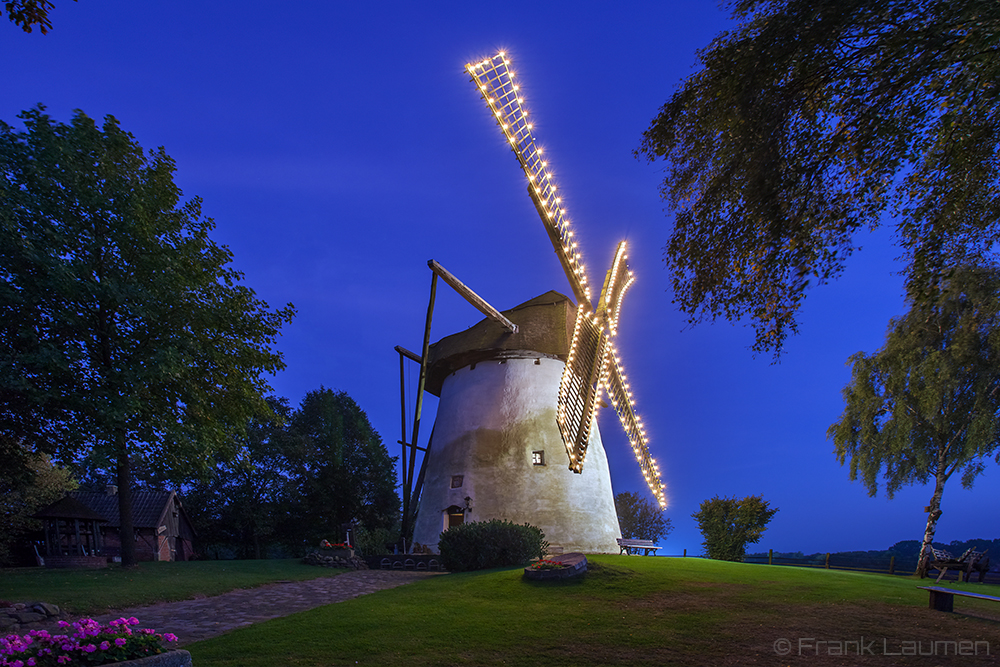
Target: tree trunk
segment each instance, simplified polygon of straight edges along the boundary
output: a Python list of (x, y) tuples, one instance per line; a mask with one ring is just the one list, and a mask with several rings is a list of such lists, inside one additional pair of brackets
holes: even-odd
[(123, 568), (130, 568), (136, 566), (135, 535), (132, 508), (132, 477), (128, 453), (127, 438), (124, 429), (120, 429), (117, 435), (117, 476), (120, 522), (121, 563)]
[(946, 478), (943, 470), (940, 466), (935, 478), (935, 489), (928, 507), (929, 513), (917, 567), (916, 574), (920, 579), (926, 576), (930, 559), (932, 555), (932, 543), (936, 529), (936, 523), (941, 515), (940, 504)]

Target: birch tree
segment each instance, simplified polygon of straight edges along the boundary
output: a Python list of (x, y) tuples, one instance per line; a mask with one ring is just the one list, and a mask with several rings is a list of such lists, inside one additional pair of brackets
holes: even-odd
[(840, 418), (827, 430), (840, 463), (848, 465), (851, 480), (861, 479), (871, 496), (876, 496), (880, 478), (890, 499), (903, 485), (932, 483), (933, 490), (926, 511), (928, 515), (919, 559), (918, 574), (923, 575), (939, 517), (945, 484), (957, 473), (964, 487), (969, 488), (993, 455), (999, 460), (1000, 430), (1000, 271), (995, 267), (964, 267), (954, 270), (934, 296), (909, 297), (909, 312), (890, 323), (884, 346), (873, 355), (858, 352), (851, 357), (852, 379), (843, 392), (846, 406)]

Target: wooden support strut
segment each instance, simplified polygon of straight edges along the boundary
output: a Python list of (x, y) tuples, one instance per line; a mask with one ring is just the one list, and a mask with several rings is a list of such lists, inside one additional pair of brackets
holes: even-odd
[[(427, 310), (421, 357), (412, 436), (410, 441), (414, 446), (418, 442), (419, 430), (421, 418), (423, 398), (426, 380), (430, 341), (430, 336), (434, 305), (436, 296), (436, 286), (438, 275), (435, 271), (432, 276), (429, 301)], [(404, 476), (407, 484), (404, 490), (402, 526), (402, 536), (405, 541), (411, 527), (410, 523), (415, 510), (413, 506), (417, 499), (412, 492), (411, 487), (415, 473), (416, 450), (413, 450), (408, 461), (402, 462), (407, 469)]]
[(402, 446), (402, 474), (403, 490), (409, 489), (410, 483), (407, 473), (406, 426), (406, 410), (405, 387), (405, 358), (404, 349), (396, 345), (394, 349), (399, 353), (400, 369), (400, 385), (401, 407), (401, 439), (399, 442)]
[(518, 326), (504, 316), (496, 309), (444, 268), (436, 261), (432, 259), (427, 263), (435, 275), (439, 276), (450, 286), (471, 304), (483, 313), (506, 328), (511, 333), (518, 333)]

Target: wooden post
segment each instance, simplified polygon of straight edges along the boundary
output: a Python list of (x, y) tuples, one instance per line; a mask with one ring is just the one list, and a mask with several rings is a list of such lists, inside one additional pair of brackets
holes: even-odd
[(683, 556), (681, 556), (686, 558), (686, 550), (687, 552), (686, 547), (683, 551)]
[(773, 549), (769, 549), (768, 562), (769, 566), (773, 564)]
[(889, 571), (890, 575), (894, 574), (895, 564), (895, 556), (893, 555), (890, 560)]
[(830, 554), (829, 551), (826, 555), (825, 564), (825, 568), (828, 569), (830, 568)]
[[(415, 412), (412, 435), (410, 442), (411, 446), (416, 447), (418, 440), (422, 409), (423, 397), (426, 381), (432, 319), (436, 293), (437, 273), (432, 272), (432, 276), (429, 301), (427, 310), (416, 399)], [(401, 529), (403, 537), (407, 537), (411, 528), (411, 519), (415, 512), (414, 504), (419, 500), (411, 495), (410, 489), (405, 489), (407, 498), (404, 498), (404, 512)], [(412, 455), (407, 465), (406, 479), (412, 481), (415, 475), (415, 464), (416, 452), (412, 450)]]
[[(401, 434), (402, 456), (401, 462), (402, 478), (404, 493), (404, 505), (408, 503), (408, 491), (410, 487), (410, 481), (407, 474), (406, 419), (405, 378), (405, 360), (404, 355), (400, 347), (395, 347), (399, 355), (400, 369), (401, 422)], [(404, 515), (408, 509), (404, 507)]]

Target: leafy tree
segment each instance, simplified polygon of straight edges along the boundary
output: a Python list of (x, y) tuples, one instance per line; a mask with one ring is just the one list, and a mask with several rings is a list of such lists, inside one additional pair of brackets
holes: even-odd
[(395, 459), (390, 457), (379, 435), (372, 427), (364, 411), (345, 393), (321, 387), (305, 396), (299, 408), (292, 416), (287, 455), (293, 487), (289, 520), (282, 523), (284, 529), (306, 544), (318, 544), (320, 540), (339, 536), (341, 525), (355, 520), (371, 531), (394, 527), (399, 518), (399, 498), (396, 490)]
[(733, 561), (742, 561), (746, 552), (746, 545), (760, 541), (767, 525), (779, 508), (769, 508), (769, 503), (760, 496), (749, 496), (742, 499), (717, 497), (710, 500), (702, 501), (698, 512), (691, 515), (698, 521), (700, 530), (704, 538), (703, 544), (708, 558)]
[(50, 0), (7, 0), (4, 4), (10, 20), (28, 33), (32, 32), (33, 26), (38, 26), (41, 33), (45, 34), (53, 27), (47, 13), (55, 6)]
[[(891, 321), (884, 347), (871, 356), (859, 352), (851, 357), (852, 380), (844, 390), (845, 407), (840, 419), (827, 430), (841, 464), (849, 462), (850, 479), (861, 479), (873, 497), (877, 492), (880, 475), (890, 498), (905, 484), (934, 482), (920, 557), (927, 555), (933, 539), (945, 484), (954, 473), (960, 472), (963, 486), (969, 488), (984, 469), (984, 460), (998, 451), (1000, 432), (1000, 269), (962, 267), (942, 284), (940, 295), (933, 299), (909, 297), (909, 312)], [(922, 561), (917, 573), (925, 573)]]
[(29, 475), (18, 483), (0, 485), (0, 565), (11, 564), (13, 547), (29, 531), (42, 529), (42, 522), (31, 518), (34, 513), (59, 499), (68, 492), (76, 489), (77, 485), (68, 469), (53, 464), (47, 455), (27, 452), (24, 457), (28, 464)]
[[(78, 110), (69, 125), (55, 122), (40, 107), (22, 113), (24, 132), (0, 122), (0, 427), (8, 440), (26, 443), (33, 451), (57, 452), (65, 460), (91, 455), (116, 469), (123, 536), (132, 533), (131, 493), (133, 457), (167, 471), (191, 473), (206, 470), (216, 452), (230, 449), (252, 416), (270, 412), (263, 396), (270, 389), (262, 374), (275, 372), (285, 365), (273, 347), (282, 324), (292, 319), (292, 305), (274, 312), (241, 282), (243, 275), (228, 266), (232, 253), (208, 239), (214, 223), (201, 215), (199, 198), (180, 204), (181, 192), (172, 179), (175, 164), (162, 148), (148, 153), (109, 115), (101, 128)], [(122, 564), (127, 567), (135, 563), (133, 541), (122, 540)]]
[(671, 97), (647, 129), (637, 155), (667, 162), (661, 193), (677, 216), (665, 253), (677, 304), (692, 320), (749, 318), (756, 330), (755, 350), (779, 353), (787, 334), (796, 332), (796, 314), (808, 286), (834, 279), (858, 244), (857, 233), (892, 220), (906, 266), (905, 275), (912, 295), (932, 291), (952, 264), (977, 261), (1000, 232), (998, 92), (1000, 88), (1000, 2), (982, 0), (728, 0), (737, 24), (699, 53), (701, 66)]
[(673, 529), (671, 519), (663, 517), (662, 509), (647, 498), (637, 493), (625, 491), (615, 495), (614, 500), (620, 528), (623, 538), (632, 539), (647, 539), (655, 542), (667, 536)]
[(207, 547), (214, 545), (231, 547), (237, 558), (267, 558), (268, 546), (277, 541), (278, 527), (290, 513), (289, 500), (291, 478), (286, 452), (286, 427), (291, 411), (286, 398), (267, 397), (274, 414), (261, 418), (252, 418), (243, 437), (239, 438), (234, 455), (224, 460), (217, 460), (209, 478), (188, 485), (184, 495), (185, 503), (199, 536), (199, 541)]

